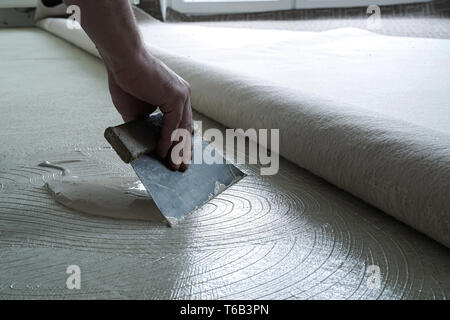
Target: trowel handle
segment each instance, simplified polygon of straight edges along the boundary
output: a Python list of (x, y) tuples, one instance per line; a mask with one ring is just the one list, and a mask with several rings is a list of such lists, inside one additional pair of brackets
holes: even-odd
[(109, 127), (104, 131), (104, 136), (116, 152), (125, 163), (129, 163), (144, 154), (148, 154), (153, 153), (156, 149), (157, 143), (162, 125), (162, 113), (160, 112), (150, 115), (149, 117), (144, 119), (125, 123), (115, 127)]

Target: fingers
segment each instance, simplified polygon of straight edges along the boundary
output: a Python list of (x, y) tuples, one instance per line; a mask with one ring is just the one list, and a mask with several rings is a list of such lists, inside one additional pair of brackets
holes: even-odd
[[(173, 130), (166, 127), (166, 123), (163, 122), (163, 126), (164, 134), (170, 130), (170, 142), (171, 144), (165, 157), (168, 159), (169, 166), (174, 170), (184, 171), (188, 169), (190, 161), (192, 157), (192, 111), (190, 103), (190, 98), (188, 97), (183, 107), (180, 111), (182, 112), (182, 116), (177, 128)], [(164, 141), (160, 143), (165, 143)], [(160, 137), (164, 139), (164, 137)]]
[(108, 74), (109, 88), (111, 96), (113, 103), (117, 110), (121, 115), (125, 122), (133, 121), (143, 117), (153, 112), (157, 108), (135, 97), (124, 91), (116, 84), (114, 79), (108, 69)]
[(180, 166), (180, 171), (184, 171), (188, 169), (190, 162), (192, 158), (192, 110), (189, 96), (186, 102), (184, 108), (183, 116), (180, 124), (180, 128), (185, 130), (185, 136), (183, 136), (182, 162)]
[(168, 155), (173, 143), (172, 138), (172, 133), (178, 128), (182, 118), (183, 112), (184, 102), (170, 107), (162, 108), (161, 107), (161, 111), (163, 111), (163, 121), (160, 136), (157, 147), (157, 154), (160, 158), (165, 159)]
[[(114, 97), (116, 107), (126, 121), (134, 120), (149, 113), (145, 111), (151, 106), (158, 106), (163, 114), (162, 127), (156, 150), (157, 156), (167, 161), (174, 170), (187, 170), (191, 159), (192, 149), (191, 133), (192, 127), (192, 111), (190, 101), (191, 90), (188, 83), (162, 63), (151, 56), (147, 55), (138, 61), (144, 65), (137, 72), (129, 72), (129, 68), (113, 74), (110, 91)], [(187, 132), (187, 134), (176, 132), (178, 128)], [(122, 92), (115, 90), (115, 82)], [(133, 104), (133, 108), (127, 107)]]

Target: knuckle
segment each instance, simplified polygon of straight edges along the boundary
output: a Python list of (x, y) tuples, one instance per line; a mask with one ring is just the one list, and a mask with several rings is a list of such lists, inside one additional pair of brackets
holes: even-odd
[(185, 88), (181, 87), (177, 87), (174, 91), (174, 96), (177, 101), (181, 101), (184, 102), (188, 98), (189, 94), (187, 90)]
[(187, 82), (185, 81), (186, 86), (189, 97), (190, 96), (192, 91), (191, 85)]
[(179, 97), (183, 99), (183, 101), (184, 101), (190, 97), (191, 93), (191, 87), (189, 83), (183, 79), (180, 80), (182, 80), (180, 84), (177, 89)]
[(189, 130), (187, 131), (191, 133), (193, 132), (193, 128), (192, 123), (191, 121), (188, 121), (187, 125), (186, 123), (186, 129)]

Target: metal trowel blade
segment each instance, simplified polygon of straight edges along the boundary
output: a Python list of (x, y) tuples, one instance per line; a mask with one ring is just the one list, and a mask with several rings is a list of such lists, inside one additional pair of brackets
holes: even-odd
[[(235, 183), (245, 176), (243, 172), (223, 158), (222, 164), (195, 163), (195, 152), (188, 170), (183, 172), (170, 170), (154, 153), (161, 126), (162, 114), (151, 115), (148, 119), (128, 123), (112, 128), (108, 128), (105, 132), (105, 136), (124, 162), (130, 162), (135, 172), (162, 213), (170, 223), (186, 216), (197, 208), (202, 206), (215, 196)], [(194, 150), (196, 145), (201, 144), (203, 150), (208, 147), (208, 143), (204, 141), (199, 136), (193, 135)]]

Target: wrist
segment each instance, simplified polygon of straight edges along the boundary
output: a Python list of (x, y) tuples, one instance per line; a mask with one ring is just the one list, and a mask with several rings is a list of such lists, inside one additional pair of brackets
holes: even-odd
[(148, 53), (145, 47), (142, 42), (136, 42), (134, 43), (130, 43), (120, 49), (116, 50), (106, 50), (103, 48), (99, 48), (99, 51), (105, 63), (111, 72), (115, 75), (119, 74), (126, 70), (135, 70), (137, 66), (142, 66), (142, 63), (148, 59)]

